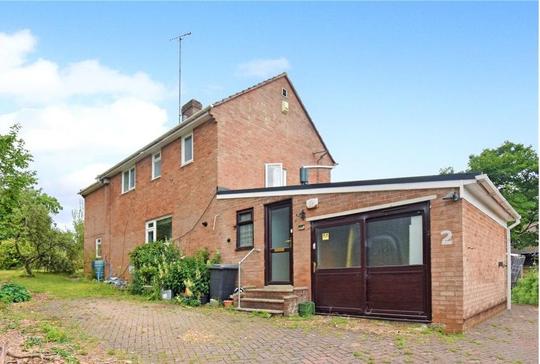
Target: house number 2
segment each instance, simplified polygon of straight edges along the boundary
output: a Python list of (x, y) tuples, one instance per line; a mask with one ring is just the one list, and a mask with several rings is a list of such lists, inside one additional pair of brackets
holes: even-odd
[(443, 230), (441, 233), (442, 237), (443, 237), (441, 242), (443, 246), (444, 245), (449, 245), (453, 244), (452, 236), (452, 232), (449, 230)]

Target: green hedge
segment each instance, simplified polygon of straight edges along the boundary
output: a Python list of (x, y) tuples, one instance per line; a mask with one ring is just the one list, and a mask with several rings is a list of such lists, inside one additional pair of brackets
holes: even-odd
[(526, 273), (523, 278), (518, 281), (516, 286), (512, 290), (512, 299), (513, 303), (538, 305), (538, 291), (539, 287), (538, 282), (538, 269), (535, 268)]

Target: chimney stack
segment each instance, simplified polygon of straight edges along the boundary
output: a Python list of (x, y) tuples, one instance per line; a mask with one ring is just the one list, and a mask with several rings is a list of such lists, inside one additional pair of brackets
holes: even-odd
[(183, 120), (187, 119), (188, 118), (199, 111), (202, 110), (202, 105), (198, 100), (192, 99), (191, 100), (184, 104), (181, 109), (182, 119)]

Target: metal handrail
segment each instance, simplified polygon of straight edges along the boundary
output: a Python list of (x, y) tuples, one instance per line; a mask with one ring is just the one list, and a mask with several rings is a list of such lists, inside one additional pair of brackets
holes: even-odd
[(241, 294), (243, 290), (241, 284), (241, 265), (254, 251), (259, 252), (260, 250), (261, 249), (252, 248), (238, 263), (238, 286), (237, 290), (238, 298), (238, 303), (237, 308), (241, 308)]

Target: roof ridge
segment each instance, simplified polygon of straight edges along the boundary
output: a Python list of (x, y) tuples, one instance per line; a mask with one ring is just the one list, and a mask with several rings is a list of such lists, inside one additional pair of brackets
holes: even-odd
[(235, 93), (219, 100), (211, 104), (212, 106), (216, 106), (226, 102), (239, 96), (258, 88), (263, 86), (269, 83), (282, 77), (288, 77), (287, 72), (283, 72), (279, 74), (271, 77), (258, 83)]

